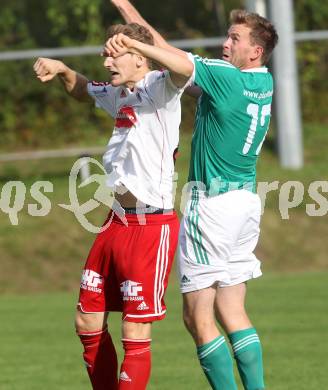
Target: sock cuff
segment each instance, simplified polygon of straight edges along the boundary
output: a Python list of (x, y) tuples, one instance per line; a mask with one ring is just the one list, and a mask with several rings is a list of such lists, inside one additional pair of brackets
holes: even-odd
[(150, 339), (133, 339), (127, 338), (123, 338), (121, 339), (122, 343), (128, 342), (135, 343), (151, 343), (152, 339), (148, 338)]
[(111, 335), (109, 333), (107, 327), (105, 329), (97, 331), (87, 332), (76, 332), (79, 337), (81, 342), (84, 346), (86, 348), (97, 348), (101, 345), (108, 342), (112, 343)]
[(203, 359), (211, 353), (218, 349), (219, 347), (223, 346), (226, 342), (224, 337), (223, 336), (219, 336), (213, 340), (212, 341), (201, 346), (197, 347), (197, 353), (198, 357), (200, 360)]
[(78, 336), (99, 336), (109, 331), (107, 326), (104, 328), (99, 330), (89, 331), (78, 331), (76, 332)]
[(255, 328), (253, 327), (245, 329), (244, 329), (233, 332), (228, 334), (229, 339), (231, 343), (232, 344), (236, 342), (237, 342), (245, 337), (252, 335), (257, 334), (257, 332)]
[(124, 338), (126, 339), (122, 339), (123, 347), (125, 351), (125, 355), (139, 355), (145, 353), (150, 352), (151, 348), (150, 349), (151, 343), (151, 339), (128, 339)]
[(229, 335), (230, 342), (234, 353), (236, 355), (244, 351), (254, 347), (258, 347), (258, 344), (260, 344), (260, 340), (255, 328), (248, 328), (250, 329), (246, 329), (239, 331), (234, 332), (230, 334)]

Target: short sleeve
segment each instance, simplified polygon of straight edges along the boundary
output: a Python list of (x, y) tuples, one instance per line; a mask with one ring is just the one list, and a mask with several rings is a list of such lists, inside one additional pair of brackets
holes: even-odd
[(148, 95), (149, 93), (152, 99), (158, 107), (161, 107), (179, 102), (182, 94), (185, 88), (189, 85), (189, 80), (184, 87), (178, 88), (172, 81), (168, 70), (163, 70), (161, 71), (155, 71), (151, 72), (147, 78), (146, 86)]
[(222, 60), (216, 59), (209, 59), (200, 57), (200, 56), (188, 54), (189, 58), (193, 61), (194, 65), (194, 72), (191, 78), (192, 82), (193, 82), (197, 85), (205, 92), (209, 95), (215, 95), (219, 93), (223, 94), (227, 93), (231, 90), (231, 86), (240, 74), (240, 70), (228, 62)]
[(117, 89), (112, 86), (107, 82), (101, 82), (89, 81), (87, 87), (88, 93), (95, 101), (96, 106), (103, 109), (113, 117), (115, 117), (116, 113), (116, 93)]

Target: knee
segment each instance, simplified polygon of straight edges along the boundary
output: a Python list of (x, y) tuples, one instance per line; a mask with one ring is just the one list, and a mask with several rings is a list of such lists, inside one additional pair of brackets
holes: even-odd
[(201, 345), (215, 338), (218, 332), (215, 322), (213, 318), (196, 316), (191, 312), (184, 310), (183, 315), (183, 319), (185, 326), (193, 338), (197, 345)]
[(186, 328), (195, 340), (199, 338), (202, 334), (204, 334), (209, 326), (209, 322), (201, 318), (197, 318), (192, 312), (186, 309), (185, 309), (183, 313), (183, 318), (184, 324)]
[(235, 331), (240, 329), (244, 329), (252, 327), (252, 324), (250, 320), (244, 307), (242, 306), (235, 308), (230, 308), (222, 307), (217, 310), (217, 319), (220, 324), (227, 333), (231, 333)]
[(77, 311), (75, 317), (75, 328), (77, 333), (86, 332), (98, 331), (104, 328), (106, 324), (105, 324), (103, 319), (99, 316), (91, 314), (87, 314), (83, 313), (78, 310)]
[(77, 311), (75, 317), (75, 329), (77, 333), (83, 332), (88, 330), (90, 326), (89, 322), (81, 312)]
[(150, 339), (151, 337), (151, 330), (152, 324), (150, 323), (136, 323), (127, 321), (123, 321), (122, 328), (122, 335), (124, 339)]

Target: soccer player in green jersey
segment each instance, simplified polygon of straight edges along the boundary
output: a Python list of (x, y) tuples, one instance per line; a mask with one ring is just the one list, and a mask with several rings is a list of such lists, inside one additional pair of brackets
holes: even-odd
[(265, 66), (278, 40), (274, 26), (266, 19), (252, 13), (236, 10), (231, 13), (231, 25), (224, 43), (222, 60), (213, 60), (191, 55), (170, 46), (141, 16), (128, 0), (112, 0), (127, 22), (139, 22), (150, 27), (157, 45), (166, 50), (166, 56), (155, 48), (146, 49), (119, 37), (110, 50), (139, 50), (145, 55), (172, 69), (173, 57), (183, 56), (186, 61), (184, 76), (189, 76), (188, 61), (192, 61), (194, 68), (191, 78), (194, 84), (193, 93), (199, 96), (192, 143), (189, 177), (191, 195), (180, 227), (179, 264), (180, 281), (184, 307), (184, 321), (196, 344), (199, 361), (207, 378), (213, 389), (226, 390), (237, 390), (231, 355), (224, 338), (217, 329), (216, 320), (220, 323), (229, 339), (245, 390), (257, 390), (264, 389), (262, 354), (260, 339), (245, 310), (246, 282), (261, 275), (260, 262), (253, 253), (258, 241), (261, 210), (260, 200), (256, 192), (256, 163), (269, 126), (273, 88), (272, 77)]

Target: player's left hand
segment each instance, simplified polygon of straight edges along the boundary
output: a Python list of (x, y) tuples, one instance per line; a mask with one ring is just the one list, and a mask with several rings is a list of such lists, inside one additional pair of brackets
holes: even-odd
[(111, 56), (115, 58), (125, 54), (125, 53), (130, 52), (135, 52), (133, 49), (133, 42), (134, 40), (125, 35), (121, 33), (115, 35), (107, 40), (104, 46), (103, 55)]

